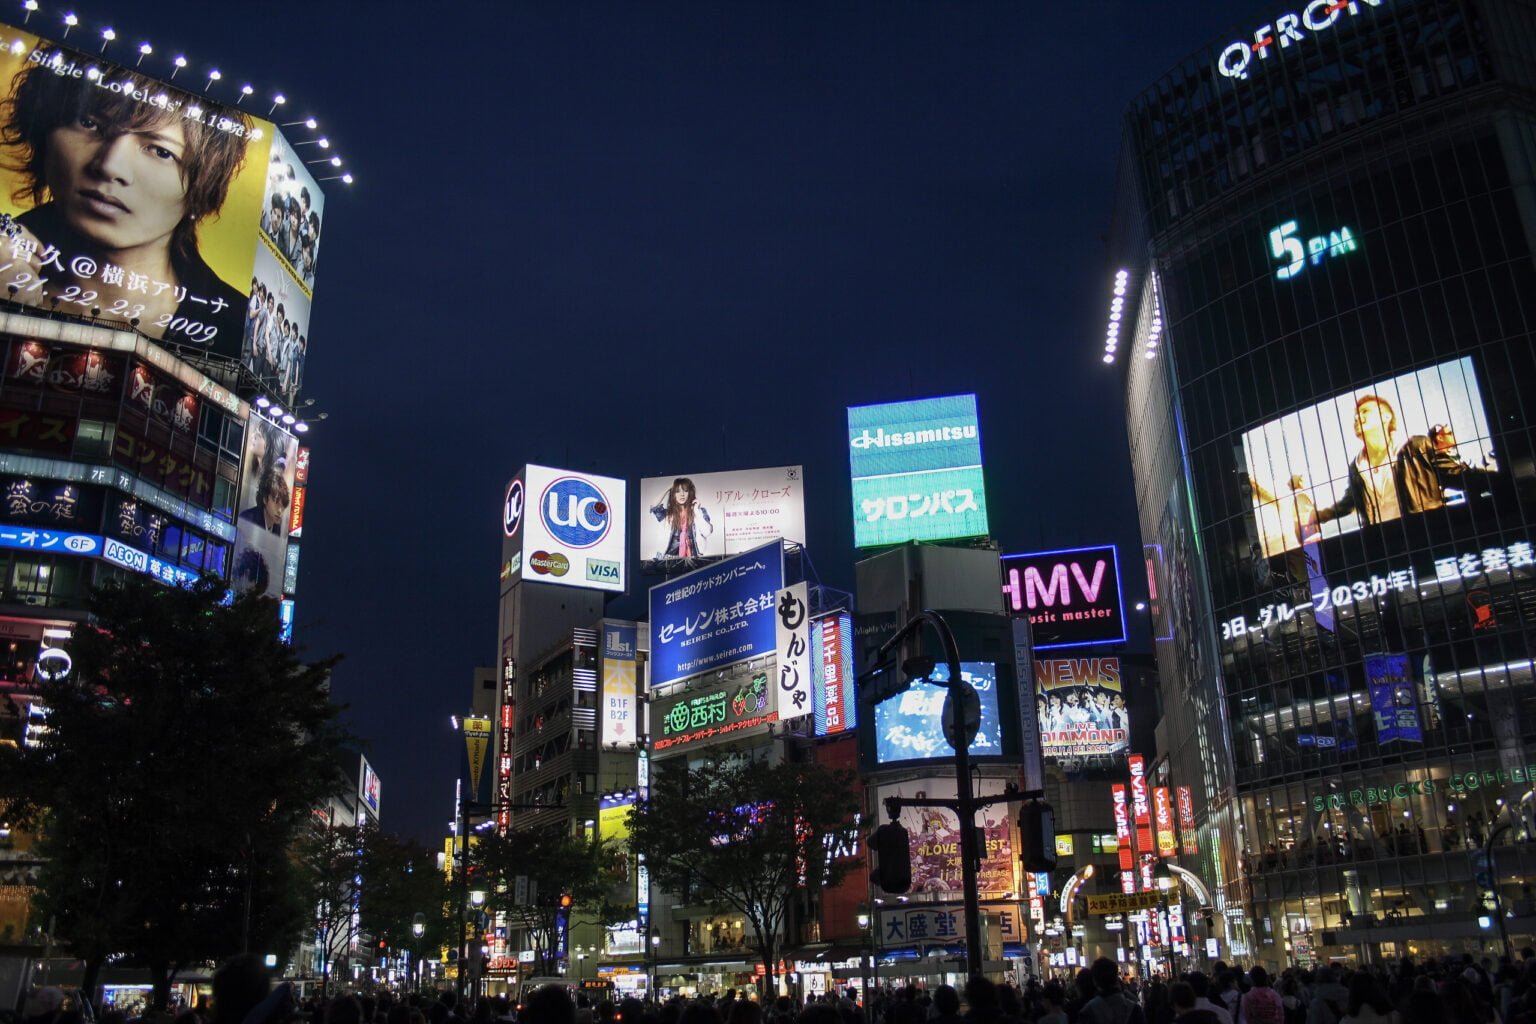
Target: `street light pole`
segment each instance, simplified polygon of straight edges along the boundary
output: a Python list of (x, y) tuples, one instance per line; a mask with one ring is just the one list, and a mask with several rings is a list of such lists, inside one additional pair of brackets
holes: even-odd
[(871, 916), (867, 905), (861, 904), (857, 913), (856, 920), (861, 932), (861, 985), (867, 1014), (872, 1004), (871, 972), (873, 968), (873, 960), (869, 930)]
[(651, 984), (650, 988), (652, 1001), (659, 1005), (660, 1001), (660, 995), (658, 987), (658, 975), (659, 947), (661, 943), (661, 937), (653, 926), (650, 931), (649, 942), (651, 957)]

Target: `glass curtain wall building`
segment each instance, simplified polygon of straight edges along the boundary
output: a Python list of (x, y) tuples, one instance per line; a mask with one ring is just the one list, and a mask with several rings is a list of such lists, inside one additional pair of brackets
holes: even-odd
[(1221, 953), (1273, 964), (1475, 948), (1492, 938), (1493, 888), (1516, 936), (1535, 930), (1536, 829), (1536, 436), (1536, 266), (1536, 7), (1504, 0), (1379, 0), (1335, 5), (1318, 1), (1196, 53), (1135, 98), (1126, 116), (1114, 243), (1121, 298), (1104, 361), (1123, 363), (1127, 419), (1163, 687), (1165, 753), (1176, 782), (1194, 788), (1202, 842), (1196, 869), (1213, 891)]

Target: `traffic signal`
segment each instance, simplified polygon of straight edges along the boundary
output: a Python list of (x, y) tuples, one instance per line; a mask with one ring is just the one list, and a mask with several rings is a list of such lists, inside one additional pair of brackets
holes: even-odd
[(1031, 799), (1020, 810), (1019, 825), (1023, 848), (1022, 859), (1025, 869), (1032, 872), (1052, 871), (1056, 868), (1057, 858), (1055, 846), (1054, 813), (1050, 804), (1038, 799)]
[(1200, 911), (1208, 936), (1214, 936), (1214, 908), (1208, 907), (1201, 907)]
[(871, 879), (884, 891), (890, 893), (905, 893), (911, 889), (911, 871), (909, 837), (905, 828), (896, 822), (890, 822), (875, 829), (868, 842), (871, 860)]
[(573, 900), (572, 896), (568, 893), (562, 893), (559, 898), (559, 902), (558, 904), (561, 909), (568, 909), (572, 906)]

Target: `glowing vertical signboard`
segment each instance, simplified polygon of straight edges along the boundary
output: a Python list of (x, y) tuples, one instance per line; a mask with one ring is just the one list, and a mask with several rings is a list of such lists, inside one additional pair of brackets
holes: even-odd
[(1180, 836), (1182, 852), (1186, 855), (1195, 855), (1199, 854), (1198, 835), (1194, 811), (1194, 804), (1191, 786), (1177, 786), (1176, 793)]
[(1155, 787), (1153, 791), (1153, 803), (1158, 855), (1163, 858), (1175, 856), (1178, 851), (1175, 834), (1173, 805), (1170, 788), (1166, 787)]
[(637, 627), (612, 623), (603, 623), (601, 657), (602, 707), (600, 743), (634, 747), (638, 731), (636, 655)]
[(1112, 793), (1119, 865), (1123, 893), (1135, 893), (1134, 858), (1132, 847), (1132, 835), (1127, 797), (1127, 786), (1118, 783), (1111, 786)]
[(1154, 849), (1150, 798), (1147, 784), (1145, 760), (1141, 755), (1132, 755), (1128, 758), (1131, 804), (1136, 830), (1136, 844), (1138, 852), (1145, 853)]
[(854, 728), (857, 724), (856, 705), (852, 692), (854, 678), (852, 662), (853, 642), (851, 616), (844, 611), (812, 621), (811, 629), (813, 661), (813, 695), (815, 734), (819, 736), (836, 735)]

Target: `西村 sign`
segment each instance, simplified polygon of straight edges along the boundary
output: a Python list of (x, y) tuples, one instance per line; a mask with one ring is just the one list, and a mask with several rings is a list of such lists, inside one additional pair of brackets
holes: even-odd
[(848, 438), (852, 493), (855, 547), (866, 547), (987, 535), (988, 525), (977, 408), (974, 394), (848, 408)]
[(747, 678), (718, 682), (708, 689), (684, 690), (667, 698), (653, 699), (651, 715), (651, 749), (657, 752), (685, 746), (702, 746), (779, 720), (767, 673), (756, 673)]

